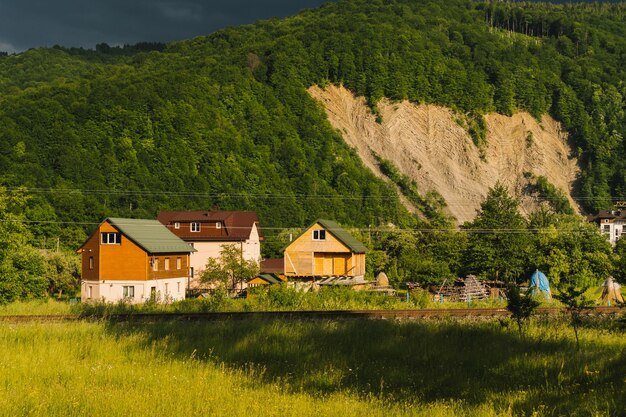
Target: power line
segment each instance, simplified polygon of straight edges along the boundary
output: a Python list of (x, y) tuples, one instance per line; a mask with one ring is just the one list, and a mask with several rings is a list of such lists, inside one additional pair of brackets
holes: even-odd
[(114, 190), (92, 189), (66, 189), (44, 188), (29, 188), (11, 187), (5, 189), (9, 192), (15, 193), (38, 194), (81, 194), (104, 195), (159, 196), (158, 195), (173, 197), (228, 197), (241, 198), (246, 197), (280, 199), (309, 199), (313, 198), (342, 200), (343, 199), (353, 199), (357, 200), (368, 199), (384, 199), (397, 198), (397, 194), (385, 194), (377, 196), (367, 195), (316, 194), (297, 194), (275, 193), (242, 193), (220, 192), (202, 192), (180, 191), (140, 190)]
[[(478, 234), (523, 234), (555, 231), (559, 233), (588, 233), (591, 231), (578, 228), (561, 228), (557, 227), (549, 228), (491, 228), (484, 229), (462, 228), (405, 228), (357, 227), (346, 227), (347, 230), (353, 231), (375, 233), (392, 233), (396, 232), (413, 233), (452, 233), (456, 232), (469, 234), (473, 233)], [(0, 223), (50, 224), (67, 225), (98, 225), (103, 222), (81, 222), (46, 220), (40, 220), (0, 219)], [(263, 231), (295, 232), (305, 230), (307, 226), (259, 226), (259, 229)], [(241, 229), (250, 230), (252, 227), (238, 226), (229, 226), (228, 229), (235, 230)], [(161, 224), (154, 224), (152, 225), (143, 225), (143, 227), (165, 227)], [(328, 229), (331, 233), (333, 229)], [(121, 226), (125, 223), (120, 222)]]
[[(5, 187), (6, 192), (32, 194), (76, 194), (107, 195), (130, 196), (158, 196), (181, 197), (212, 197), (251, 198), (286, 199), (325, 199), (338, 200), (351, 199), (355, 200), (372, 199), (387, 199), (396, 198), (401, 194), (363, 195), (331, 194), (298, 194), (276, 193), (250, 193), (216, 192), (175, 191), (153, 190), (121, 190), (99, 189), (61, 188), (39, 188), (17, 187)], [(609, 199), (612, 201), (619, 201), (626, 200), (626, 196), (608, 196), (600, 197), (578, 196), (569, 196), (573, 201), (592, 201)], [(531, 198), (550, 201), (555, 200), (568, 199), (568, 196), (554, 197), (528, 194), (519, 196), (521, 198)], [(466, 202), (469, 198), (463, 198), (445, 199), (441, 197), (446, 203), (451, 203)], [(428, 191), (424, 191), (420, 197), (428, 201)]]

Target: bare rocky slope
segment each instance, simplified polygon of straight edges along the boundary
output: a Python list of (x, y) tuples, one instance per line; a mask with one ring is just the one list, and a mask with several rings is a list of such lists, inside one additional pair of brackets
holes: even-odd
[(507, 186), (512, 194), (520, 198), (523, 212), (527, 213), (537, 208), (535, 199), (524, 195), (523, 189), (528, 183), (525, 172), (544, 177), (568, 196), (573, 207), (578, 208), (571, 197), (571, 188), (579, 167), (566, 141), (566, 134), (555, 120), (545, 114), (540, 122), (527, 113), (518, 113), (510, 117), (492, 113), (485, 117), (488, 128), (487, 142), (483, 159), (468, 133), (457, 121), (455, 114), (449, 109), (432, 105), (417, 105), (406, 101), (395, 103), (383, 99), (378, 105), (383, 122), (378, 123), (362, 97), (356, 97), (344, 87), (331, 85), (325, 88), (314, 86), (309, 89), (310, 95), (323, 104), (331, 124), (340, 131), (348, 144), (355, 148), (365, 164), (380, 177), (384, 177), (377, 164), (372, 152), (393, 162), (400, 171), (415, 181), (420, 192), (436, 191), (445, 199), (449, 211), (460, 223), (473, 219), (489, 188), (499, 181)]

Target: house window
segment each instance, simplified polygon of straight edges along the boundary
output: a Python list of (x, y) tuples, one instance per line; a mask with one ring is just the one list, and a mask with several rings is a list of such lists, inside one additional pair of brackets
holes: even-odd
[(153, 271), (158, 271), (158, 258), (152, 258), (151, 263), (152, 263), (152, 267)]
[(177, 282), (177, 292), (180, 293), (180, 282)]
[(89, 259), (89, 268), (91, 271), (94, 267), (94, 260), (93, 256), (90, 256)]
[(165, 258), (164, 261), (164, 270), (168, 271), (170, 266), (169, 264), (169, 260), (170, 262), (169, 258)]
[(174, 228), (176, 229), (180, 229), (180, 222), (175, 222), (174, 224)]
[(134, 286), (123, 286), (123, 297), (126, 298), (134, 298)]
[(179, 270), (182, 268), (182, 258), (178, 257), (176, 260), (176, 269)]
[(165, 294), (167, 295), (169, 294), (168, 283), (166, 283), (164, 284), (165, 288)]
[(101, 243), (104, 244), (120, 244), (121, 242), (121, 233), (106, 232), (102, 232), (104, 233), (101, 233)]
[(93, 288), (92, 286), (88, 286), (88, 299), (91, 299), (92, 297)]
[(198, 222), (193, 222), (191, 223), (190, 224), (190, 228), (191, 232), (200, 232), (200, 223)]
[(217, 222), (215, 226), (217, 230), (218, 229), (221, 229), (221, 223), (219, 222)]
[(313, 233), (313, 240), (317, 241), (321, 241), (325, 240), (326, 235), (326, 231), (324, 230), (314, 230)]
[(603, 228), (603, 232), (606, 233), (610, 233), (610, 225), (604, 225)]

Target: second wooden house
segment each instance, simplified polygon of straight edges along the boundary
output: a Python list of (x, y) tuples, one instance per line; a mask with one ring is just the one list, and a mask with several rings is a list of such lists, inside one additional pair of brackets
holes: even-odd
[(284, 276), (299, 277), (363, 277), (365, 273), (365, 259), (367, 248), (344, 229), (335, 222), (329, 220), (319, 219), (286, 247), (284, 253)]

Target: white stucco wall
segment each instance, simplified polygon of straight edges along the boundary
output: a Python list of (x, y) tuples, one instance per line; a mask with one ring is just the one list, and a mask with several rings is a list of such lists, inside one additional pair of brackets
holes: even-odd
[(174, 278), (145, 281), (119, 281), (115, 280), (95, 281), (81, 281), (81, 302), (102, 301), (115, 303), (124, 298), (123, 291), (124, 286), (134, 286), (134, 297), (128, 300), (132, 303), (142, 303), (150, 298), (153, 286), (157, 295), (157, 299), (161, 302), (168, 301), (178, 301), (185, 298), (185, 292), (187, 285), (187, 277)]
[(600, 223), (600, 229), (603, 234), (607, 237), (611, 244), (615, 245), (617, 241), (621, 238), (623, 233), (626, 232), (626, 228), (622, 220), (617, 220), (612, 222), (605, 219)]
[(193, 269), (193, 274), (194, 278), (198, 278), (204, 269), (209, 258), (213, 258), (218, 259), (223, 245), (233, 245), (238, 249), (242, 251), (242, 257), (246, 260), (252, 260), (258, 263), (261, 259), (261, 248), (258, 230), (255, 224), (251, 229), (250, 238), (242, 242), (192, 242), (197, 252), (191, 254), (190, 259), (190, 265)]

